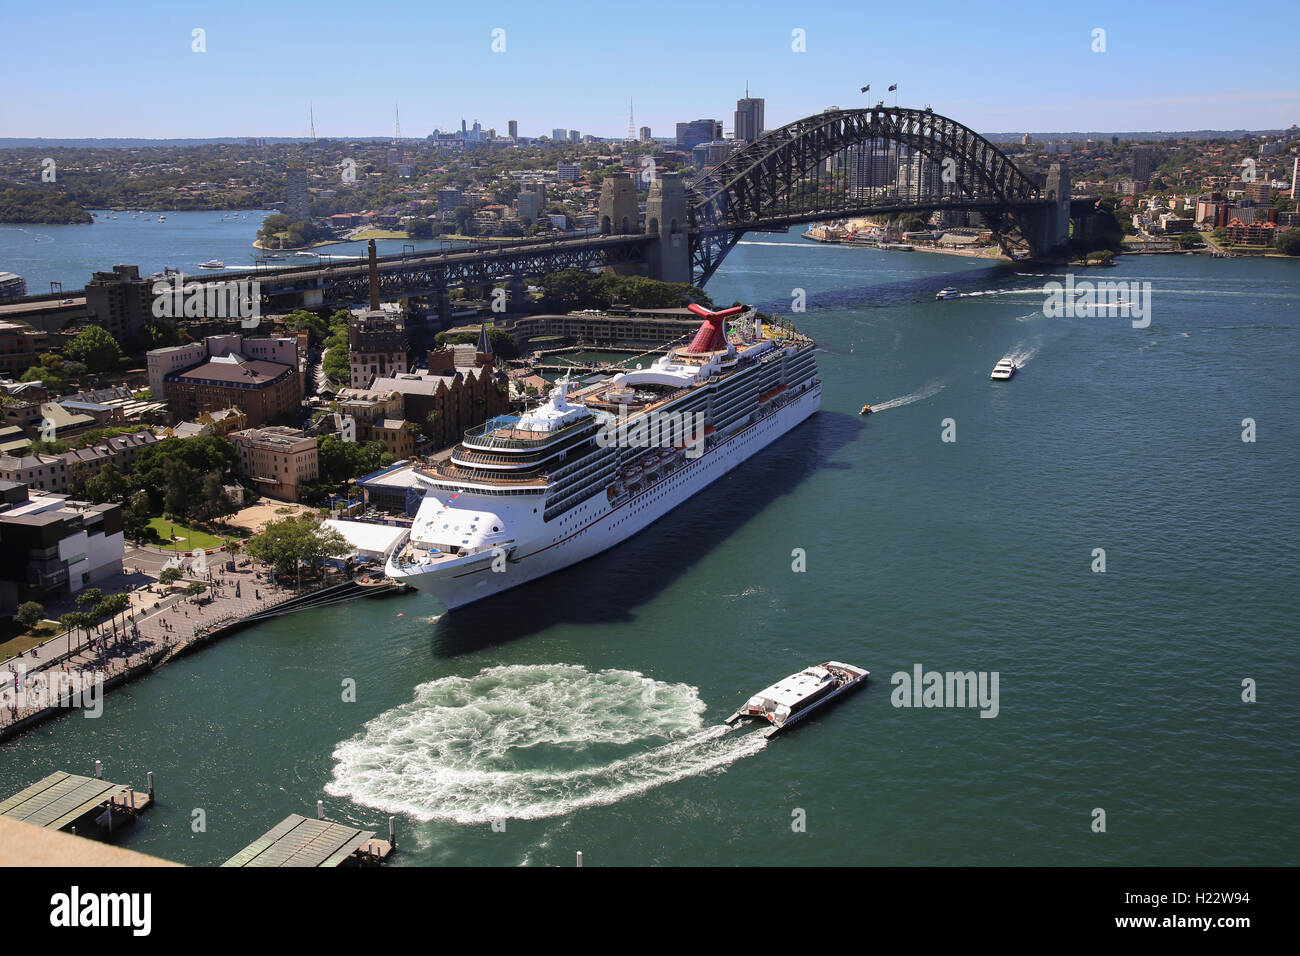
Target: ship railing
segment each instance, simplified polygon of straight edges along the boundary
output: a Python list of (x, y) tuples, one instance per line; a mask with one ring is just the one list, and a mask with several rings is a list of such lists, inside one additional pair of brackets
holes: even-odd
[(551, 432), (539, 433), (540, 437), (536, 439), (508, 437), (502, 432), (513, 431), (520, 434), (517, 430), (508, 428), (491, 428), (487, 425), (477, 426), (464, 432), (464, 443), (470, 447), (505, 448), (538, 448), (555, 442), (557, 439), (575, 434), (579, 430), (594, 425), (595, 421), (594, 416), (588, 416)]
[(490, 475), (476, 474), (467, 469), (450, 464), (444, 463), (436, 465), (426, 465), (416, 466), (416, 470), (432, 478), (447, 481), (470, 482), (489, 484), (545, 484), (549, 479), (548, 474), (540, 469), (509, 473), (494, 473)]

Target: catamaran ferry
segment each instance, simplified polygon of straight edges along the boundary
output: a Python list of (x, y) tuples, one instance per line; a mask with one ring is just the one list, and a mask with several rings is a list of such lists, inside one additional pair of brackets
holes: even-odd
[(758, 693), (724, 722), (729, 726), (745, 718), (769, 721), (771, 726), (763, 732), (765, 737), (771, 737), (802, 719), (814, 710), (857, 686), (869, 676), (870, 671), (837, 661), (830, 661), (819, 665), (815, 665), (784, 679)]
[[(388, 558), (385, 573), (434, 596), (450, 610), (489, 597), (597, 554), (635, 534), (807, 419), (819, 407), (821, 391), (812, 340), (798, 333), (763, 326), (753, 310), (740, 307), (714, 312), (692, 305), (704, 320), (688, 346), (672, 349), (647, 368), (625, 371), (577, 387), (561, 379), (544, 403), (520, 416), (500, 416), (468, 431), (446, 461), (416, 467), (416, 477), (429, 486), (410, 531)], [(738, 316), (738, 328), (728, 334), (725, 322)]]

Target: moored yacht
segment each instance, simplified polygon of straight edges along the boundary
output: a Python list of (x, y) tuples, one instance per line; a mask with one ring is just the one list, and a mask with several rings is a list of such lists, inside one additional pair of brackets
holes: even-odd
[(831, 661), (809, 667), (774, 684), (750, 698), (748, 702), (725, 721), (729, 726), (745, 718), (769, 721), (771, 726), (764, 732), (764, 736), (771, 737), (802, 719), (816, 709), (855, 687), (869, 677), (869, 671), (837, 661)]

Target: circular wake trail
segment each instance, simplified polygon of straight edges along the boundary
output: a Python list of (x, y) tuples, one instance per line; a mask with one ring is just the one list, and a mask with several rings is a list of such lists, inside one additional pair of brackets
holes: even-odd
[(705, 704), (692, 686), (654, 681), (630, 670), (589, 671), (577, 665), (515, 665), (489, 668), (472, 677), (448, 677), (417, 686), (414, 699), (369, 721), (358, 736), (339, 744), (333, 755), (336, 764), (326, 792), (387, 812), (405, 813), (421, 821), (446, 820), (467, 824), (503, 819), (532, 819), (565, 814), (584, 807), (606, 805), (683, 778), (719, 770), (764, 748), (766, 741), (759, 733), (737, 733), (724, 726), (702, 727)]

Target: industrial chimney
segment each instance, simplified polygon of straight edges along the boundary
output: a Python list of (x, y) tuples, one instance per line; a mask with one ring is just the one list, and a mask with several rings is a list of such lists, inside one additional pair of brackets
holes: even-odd
[(377, 261), (376, 244), (374, 239), (370, 239), (368, 244), (369, 260), (369, 288), (370, 296), (369, 307), (372, 312), (380, 310), (379, 286)]

